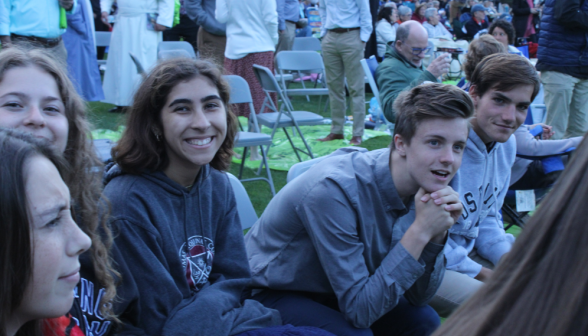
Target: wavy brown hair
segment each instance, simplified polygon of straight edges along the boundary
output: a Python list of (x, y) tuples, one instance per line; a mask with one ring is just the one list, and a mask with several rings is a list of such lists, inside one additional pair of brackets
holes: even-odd
[(506, 47), (492, 36), (487, 34), (481, 36), (470, 43), (468, 51), (465, 57), (465, 61), (462, 66), (464, 71), (466, 80), (470, 81), (473, 73), (476, 67), (481, 61), (486, 56), (499, 53), (507, 53)]
[(588, 335), (588, 329), (588, 259), (588, 236), (586, 196), (588, 192), (588, 141), (585, 137), (553, 189), (543, 201), (513, 245), (512, 250), (504, 256), (489, 281), (451, 316), (434, 335), (469, 336), (514, 335), (521, 336), (544, 335)]
[[(473, 102), (467, 93), (456, 86), (438, 83), (426, 83), (418, 86), (408, 91), (402, 92), (394, 102), (394, 110), (397, 111), (393, 139), (396, 134), (400, 135), (408, 145), (416, 132), (419, 124), (423, 121), (435, 118), (446, 119), (450, 119), (459, 118), (468, 119), (472, 117), (474, 112), (474, 107)], [(396, 148), (393, 140), (390, 145), (391, 151)]]
[(157, 141), (153, 129), (163, 130), (161, 118), (161, 112), (170, 93), (175, 86), (201, 76), (208, 78), (217, 88), (226, 112), (227, 124), (227, 134), (225, 139), (210, 164), (214, 168), (218, 170), (225, 170), (229, 168), (232, 155), (234, 139), (237, 133), (237, 119), (231, 112), (229, 103), (230, 89), (229, 85), (223, 77), (219, 68), (214, 64), (208, 61), (196, 60), (185, 58), (177, 58), (159, 63), (149, 74), (141, 84), (134, 96), (133, 103), (129, 110), (126, 128), (117, 146), (112, 149), (112, 156), (123, 171), (134, 174), (139, 174), (145, 170), (152, 171), (159, 171), (165, 169), (169, 163), (169, 159), (162, 141)]
[(69, 166), (69, 174), (64, 175), (64, 180), (70, 191), (73, 202), (72, 214), (78, 225), (91, 239), (92, 245), (90, 252), (97, 281), (106, 289), (101, 301), (101, 312), (104, 317), (118, 321), (112, 314), (111, 303), (116, 295), (115, 277), (120, 276), (113, 268), (109, 253), (112, 242), (112, 234), (107, 222), (108, 203), (102, 196), (101, 173), (103, 169), (101, 161), (97, 157), (91, 137), (90, 127), (87, 117), (87, 108), (85, 103), (76, 91), (65, 70), (42, 49), (12, 46), (1, 50), (0, 55), (0, 82), (4, 79), (4, 75), (8, 70), (21, 67), (36, 67), (52, 76), (56, 82), (61, 97), (65, 107), (65, 115), (68, 121), (69, 130), (66, 148), (63, 155)]

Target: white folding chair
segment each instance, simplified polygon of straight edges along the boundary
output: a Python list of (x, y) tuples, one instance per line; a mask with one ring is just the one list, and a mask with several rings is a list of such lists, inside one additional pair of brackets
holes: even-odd
[[(304, 111), (294, 111), (287, 95), (285, 94), (268, 68), (258, 65), (253, 65), (254, 72), (263, 89), (266, 96), (259, 114), (257, 118), (260, 124), (272, 128), (271, 139), (278, 128), (282, 128), (284, 131), (299, 161), (303, 161), (298, 152), (302, 152), (314, 159), (312, 151), (300, 129), (299, 126), (303, 125), (307, 126), (324, 124), (324, 118), (315, 113)], [(295, 146), (286, 128), (293, 126), (300, 136), (306, 148), (306, 151)], [(276, 107), (271, 97), (270, 93), (276, 93), (282, 102), (280, 109)], [(262, 113), (266, 107), (275, 112), (269, 113)]]
[(292, 49), (294, 51), (315, 51), (319, 52), (322, 51), (322, 46), (320, 40), (314, 37), (295, 37)]
[[(234, 75), (227, 75), (223, 77), (228, 81), (231, 89), (230, 100), (230, 104), (248, 103), (250, 112), (247, 132), (238, 132), (234, 147), (244, 147), (244, 150), (240, 167), (238, 178), (243, 182), (262, 180), (266, 181), (270, 186), (272, 195), (275, 195), (275, 189), (270, 169), (268, 164), (265, 146), (269, 147), (272, 143), (272, 139), (270, 135), (261, 133), (259, 127), (248, 83), (242, 77)], [(266, 167), (267, 178), (261, 177), (242, 179), (242, 174), (248, 151), (250, 146), (259, 146), (262, 154), (262, 161), (261, 165)]]
[(159, 42), (157, 50), (158, 53), (164, 50), (176, 50), (180, 49), (184, 50), (188, 53), (190, 57), (195, 59), (196, 55), (194, 49), (190, 43), (186, 41), (161, 41), (163, 42)]
[(258, 219), (257, 215), (250, 199), (244, 187), (239, 179), (230, 173), (225, 173), (227, 174), (235, 196), (237, 205), (237, 210), (241, 223), (242, 230), (250, 229), (252, 226)]
[[(286, 95), (291, 96), (306, 96), (309, 102), (308, 96), (314, 95), (325, 96), (329, 96), (329, 91), (324, 82), (326, 77), (324, 63), (321, 55), (314, 51), (281, 51), (276, 56), (277, 73), (282, 76), (281, 85), (284, 90)], [(318, 73), (317, 81), (314, 88), (307, 88), (303, 80), (301, 80), (302, 89), (289, 89), (283, 76), (285, 75), (287, 71), (296, 72), (300, 78), (302, 78), (304, 73)], [(319, 78), (322, 78), (321, 85), (323, 87), (315, 87), (319, 82)]]
[(158, 52), (158, 60), (164, 60), (176, 58), (192, 58), (191, 56), (186, 50), (182, 49), (175, 49), (171, 50), (162, 50)]
[(383, 114), (382, 106), (381, 102), (378, 88), (374, 78), (374, 75), (377, 69), (378, 65), (377, 60), (373, 54), (369, 59), (364, 59), (360, 60), (360, 62), (369, 85), (374, 95), (378, 102), (380, 108), (381, 116), (378, 116), (378, 120), (376, 123), (376, 128), (381, 118), (385, 121), (386, 125), (391, 132), (394, 128), (394, 124), (388, 121)]
[[(96, 47), (108, 47), (110, 44), (111, 36), (112, 32), (100, 31), (96, 31), (95, 34), (95, 41)], [(97, 60), (98, 65), (102, 68), (106, 65), (107, 61), (108, 60), (101, 59), (103, 60), (98, 59), (100, 60)]]

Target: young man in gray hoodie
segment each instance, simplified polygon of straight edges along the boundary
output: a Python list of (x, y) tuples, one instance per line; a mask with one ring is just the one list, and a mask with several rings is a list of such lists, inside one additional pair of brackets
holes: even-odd
[(524, 122), (529, 106), (539, 92), (540, 84), (539, 78), (533, 65), (524, 58), (513, 54), (494, 54), (483, 59), (476, 67), (471, 77), (470, 95), (475, 104), (475, 113), (471, 121), (472, 128), (470, 132), (459, 173), (459, 183), (456, 187), (463, 205), (463, 212), (457, 223), (449, 231), (449, 237), (445, 252), (447, 263), (445, 277), (431, 305), (442, 316), (447, 316), (478, 289), (481, 285), (492, 273), (493, 268), (505, 254), (509, 252), (514, 241), (514, 236), (505, 232), (500, 212), (509, 184), (516, 153), (516, 141), (513, 135), (517, 128)]
[(462, 206), (459, 197), (449, 184), (460, 165), (468, 134), (468, 120), (473, 112), (473, 103), (466, 93), (454, 86), (432, 83), (424, 84), (402, 94), (396, 101), (397, 121), (391, 147), (370, 152), (339, 150), (285, 186), (272, 200), (259, 220), (246, 235), (246, 247), (252, 274), (253, 299), (279, 311), (285, 324), (320, 327), (337, 335), (430, 335), (439, 324), (439, 317), (426, 303), (433, 297), (443, 277), (445, 262), (443, 253), (448, 230), (461, 214)]

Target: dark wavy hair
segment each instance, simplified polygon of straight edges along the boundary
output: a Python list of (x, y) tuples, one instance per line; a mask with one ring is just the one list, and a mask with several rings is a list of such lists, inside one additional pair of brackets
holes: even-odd
[(143, 81), (134, 96), (133, 103), (130, 108), (126, 128), (117, 146), (112, 149), (112, 156), (122, 170), (134, 174), (139, 174), (145, 170), (152, 171), (159, 171), (165, 169), (169, 163), (169, 159), (162, 141), (157, 141), (153, 129), (163, 130), (161, 118), (161, 112), (168, 97), (173, 88), (180, 83), (185, 82), (200, 76), (210, 79), (217, 88), (221, 99), (226, 111), (227, 123), (227, 136), (210, 164), (214, 168), (218, 170), (225, 170), (229, 168), (232, 155), (234, 139), (237, 133), (237, 119), (231, 111), (229, 103), (230, 89), (229, 85), (223, 77), (219, 68), (214, 64), (208, 61), (196, 60), (185, 58), (176, 58), (158, 64)]
[(384, 7), (379, 11), (377, 19), (378, 23), (381, 19), (384, 19), (391, 24), (394, 24), (394, 22), (391, 22), (390, 18), (392, 14), (395, 9), (391, 7)]
[(102, 163), (98, 158), (91, 138), (90, 125), (87, 119), (87, 106), (75, 89), (63, 66), (44, 50), (33, 46), (13, 46), (3, 49), (0, 53), (0, 83), (4, 78), (5, 73), (11, 69), (30, 66), (38, 68), (52, 76), (56, 82), (61, 97), (65, 107), (65, 115), (68, 121), (68, 136), (66, 148), (63, 154), (71, 173), (64, 176), (64, 180), (70, 191), (73, 202), (72, 215), (78, 225), (91, 239), (92, 245), (89, 251), (97, 280), (106, 289), (100, 304), (102, 315), (106, 318), (117, 321), (116, 317), (112, 314), (111, 303), (116, 295), (116, 289), (115, 278), (120, 275), (113, 267), (109, 251), (112, 244), (112, 234), (107, 222), (108, 208), (108, 203), (102, 195), (102, 186), (101, 181)]
[[(410, 90), (400, 94), (394, 103), (394, 111), (396, 111), (396, 122), (393, 137), (398, 133), (408, 145), (422, 121), (435, 118), (448, 119), (458, 118), (469, 119), (474, 114), (474, 107), (473, 102), (466, 92), (453, 85), (442, 84), (438, 83), (426, 83), (418, 86)], [(395, 149), (394, 140), (390, 145), (391, 150)]]
[[(0, 128), (0, 152), (2, 156), (0, 163), (0, 223), (1, 234), (0, 239), (0, 335), (5, 336), (7, 323), (9, 318), (22, 302), (25, 291), (31, 280), (33, 267), (31, 228), (27, 207), (25, 166), (32, 157), (39, 155), (47, 157), (56, 167), (63, 179), (67, 174), (67, 164), (60, 154), (55, 152), (53, 148), (45, 141), (34, 137), (30, 134), (10, 129)], [(29, 321), (20, 328), (16, 335), (40, 335), (40, 321)]]
[(493, 21), (493, 22), (490, 26), (488, 31), (490, 35), (492, 35), (494, 31), (494, 29), (498, 27), (505, 31), (507, 35), (509, 44), (512, 45), (515, 43), (515, 35), (516, 35), (514, 27), (513, 27), (512, 23), (504, 19), (500, 19)]
[(468, 51), (465, 57), (465, 61), (462, 66), (464, 71), (466, 80), (469, 81), (471, 80), (471, 76), (479, 62), (487, 56), (492, 54), (501, 53), (506, 53), (507, 51), (504, 45), (491, 36), (486, 34), (481, 36), (470, 43)]

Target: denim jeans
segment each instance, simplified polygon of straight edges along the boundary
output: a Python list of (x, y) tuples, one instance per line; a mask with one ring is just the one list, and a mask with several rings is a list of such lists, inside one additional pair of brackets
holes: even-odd
[(267, 289), (251, 298), (258, 301), (265, 306), (279, 311), (281, 315), (283, 324), (290, 324), (296, 326), (311, 326), (320, 328), (340, 336), (387, 335), (431, 335), (440, 325), (439, 315), (428, 305), (418, 307), (412, 305), (402, 296), (395, 307), (379, 319), (369, 328), (357, 328), (352, 325), (339, 310), (336, 297), (332, 295), (324, 295), (311, 293), (288, 291), (276, 291)]

